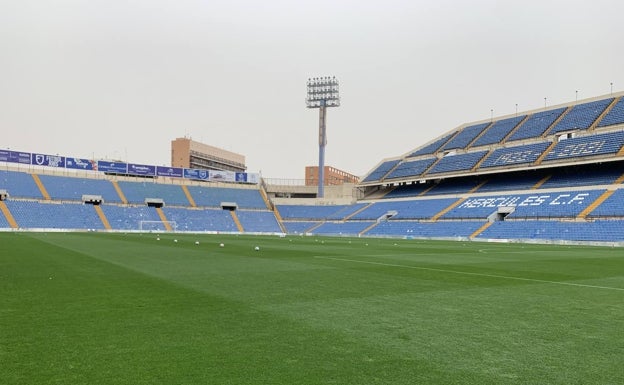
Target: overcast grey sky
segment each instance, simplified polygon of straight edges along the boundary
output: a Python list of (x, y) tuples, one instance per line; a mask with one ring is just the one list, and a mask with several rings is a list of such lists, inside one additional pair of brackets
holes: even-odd
[(620, 0), (565, 1), (353, 0), (277, 1), (223, 0), (0, 0), (0, 148), (92, 158), (118, 158), (137, 163), (169, 165), (171, 139), (185, 136), (245, 155), (249, 172), (260, 172), (268, 178), (304, 178), (304, 166), (318, 164), (318, 111), (304, 108), (307, 77), (334, 75), (340, 80), (342, 106), (328, 110), (326, 164), (363, 176), (383, 158), (400, 155), (465, 122), (490, 118), (491, 108), (495, 116), (514, 113), (516, 102), (520, 111), (543, 107), (545, 96), (549, 105), (574, 101), (576, 89), (580, 99), (609, 93), (611, 81), (615, 92), (624, 90), (624, 3)]

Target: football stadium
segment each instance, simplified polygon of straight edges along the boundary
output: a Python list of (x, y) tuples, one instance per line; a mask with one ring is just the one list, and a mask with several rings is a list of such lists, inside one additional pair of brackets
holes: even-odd
[(28, 149), (0, 151), (0, 256), (2, 382), (6, 384), (199, 384), (616, 384), (624, 381), (621, 363), (623, 319), (624, 173), (624, 92), (462, 124), (425, 143), (413, 143), (413, 151), (370, 160), (370, 172), (339, 197), (328, 188), (327, 198), (297, 198), (292, 186), (279, 186), (248, 172), (220, 172), (35, 153)]

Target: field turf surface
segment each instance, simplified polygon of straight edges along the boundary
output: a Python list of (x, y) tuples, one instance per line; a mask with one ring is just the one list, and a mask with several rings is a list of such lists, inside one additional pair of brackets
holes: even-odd
[(624, 384), (624, 249), (616, 248), (378, 239), (168, 234), (124, 234), (70, 233), (0, 233), (0, 382), (5, 384), (395, 384)]

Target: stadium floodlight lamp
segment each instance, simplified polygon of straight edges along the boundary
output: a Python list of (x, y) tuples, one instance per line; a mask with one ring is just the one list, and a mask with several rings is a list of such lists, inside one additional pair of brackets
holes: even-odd
[(319, 108), (319, 150), (318, 191), (317, 196), (321, 198), (324, 196), (324, 169), (325, 147), (327, 143), (326, 132), (326, 107), (340, 107), (339, 84), (335, 76), (320, 77), (308, 78), (307, 87), (306, 108)]

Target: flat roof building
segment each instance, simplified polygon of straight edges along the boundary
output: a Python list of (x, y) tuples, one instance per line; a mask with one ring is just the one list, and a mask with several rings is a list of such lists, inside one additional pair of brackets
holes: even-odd
[(219, 170), (223, 171), (246, 172), (245, 156), (202, 143), (194, 141), (189, 138), (178, 138), (171, 141), (171, 166), (196, 169)]

